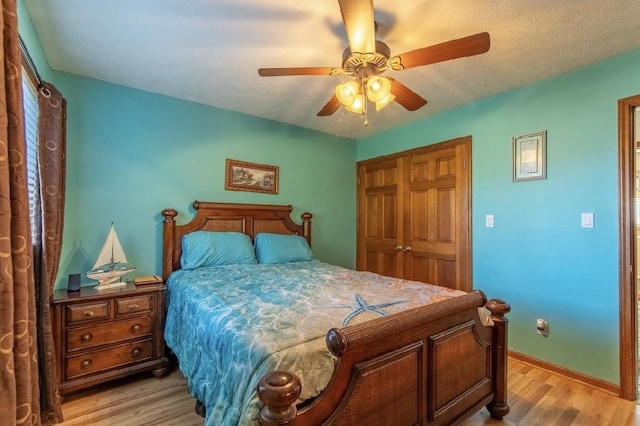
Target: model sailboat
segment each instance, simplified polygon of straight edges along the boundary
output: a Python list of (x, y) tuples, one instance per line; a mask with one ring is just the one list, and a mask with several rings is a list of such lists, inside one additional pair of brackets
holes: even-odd
[(123, 281), (114, 282), (124, 275), (135, 270), (135, 267), (127, 262), (126, 256), (123, 250), (113, 225), (113, 223), (106, 240), (92, 269), (85, 275), (91, 279), (99, 281), (98, 290), (115, 288), (127, 285)]

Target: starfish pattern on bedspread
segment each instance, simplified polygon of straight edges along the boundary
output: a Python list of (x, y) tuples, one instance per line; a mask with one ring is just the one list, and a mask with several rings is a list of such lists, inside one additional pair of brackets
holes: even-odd
[(358, 315), (362, 313), (369, 312), (374, 312), (382, 316), (387, 316), (390, 314), (381, 309), (384, 308), (402, 303), (406, 303), (406, 300), (402, 300), (390, 302), (386, 302), (374, 304), (368, 304), (358, 293), (354, 297), (354, 303), (352, 306), (346, 305), (336, 306), (336, 308), (353, 308), (353, 311), (346, 316), (343, 320), (342, 325), (345, 326)]

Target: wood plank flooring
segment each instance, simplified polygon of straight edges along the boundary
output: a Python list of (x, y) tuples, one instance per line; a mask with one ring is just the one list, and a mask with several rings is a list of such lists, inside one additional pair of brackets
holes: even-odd
[(195, 400), (189, 395), (186, 380), (177, 369), (161, 379), (157, 379), (149, 373), (143, 373), (96, 387), (94, 389), (65, 398), (62, 407), (63, 414), (65, 421), (59, 424), (65, 426), (140, 426), (144, 425), (153, 426), (203, 426), (203, 418), (194, 412)]
[(509, 358), (508, 371), (508, 396), (511, 410), (502, 422), (490, 418), (488, 411), (484, 409), (467, 421), (465, 426), (488, 425), (524, 425), (541, 426), (552, 425), (621, 426), (640, 425), (640, 409), (635, 402), (622, 399), (612, 394), (582, 383), (563, 377), (521, 361)]
[[(485, 408), (466, 422), (465, 426), (490, 425), (508, 425), (537, 426), (558, 425), (617, 426), (640, 425), (640, 411), (634, 402), (621, 399), (616, 396), (582, 383), (567, 379), (518, 360), (509, 359), (508, 380), (511, 411), (502, 422), (492, 419)], [(194, 412), (195, 401), (189, 396), (186, 381), (177, 369), (159, 381), (148, 373), (114, 382), (68, 398), (63, 403), (63, 413), (66, 421), (61, 426), (140, 426), (145, 425), (162, 426), (203, 426), (203, 419)]]

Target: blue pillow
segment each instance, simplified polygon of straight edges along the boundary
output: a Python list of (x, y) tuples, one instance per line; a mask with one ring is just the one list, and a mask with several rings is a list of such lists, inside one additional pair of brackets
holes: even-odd
[(312, 260), (314, 257), (306, 239), (297, 235), (290, 235), (267, 233), (258, 233), (255, 238), (255, 249), (258, 262), (267, 264), (295, 262)]
[(257, 263), (250, 237), (245, 234), (237, 232), (221, 232), (198, 231), (187, 234), (182, 237), (182, 244), (181, 267), (184, 269), (194, 269), (199, 267), (225, 265), (230, 264), (253, 264)]

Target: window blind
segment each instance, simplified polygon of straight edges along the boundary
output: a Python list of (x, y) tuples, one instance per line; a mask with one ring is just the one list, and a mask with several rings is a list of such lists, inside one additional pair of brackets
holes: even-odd
[(26, 72), (23, 72), (22, 84), (23, 94), (24, 119), (27, 159), (27, 180), (29, 195), (29, 205), (32, 235), (33, 242), (39, 241), (40, 225), (38, 209), (40, 196), (39, 189), (38, 162), (38, 118), (39, 112), (37, 94), (37, 89), (28, 77)]

